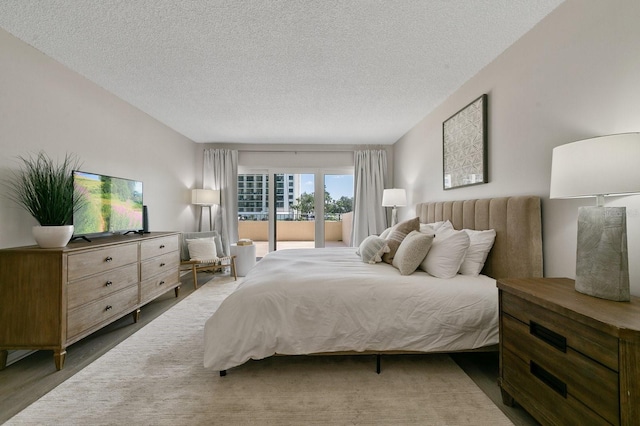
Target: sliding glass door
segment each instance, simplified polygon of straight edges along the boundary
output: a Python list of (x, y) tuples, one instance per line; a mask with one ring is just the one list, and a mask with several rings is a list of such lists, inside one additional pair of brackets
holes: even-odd
[[(312, 171), (302, 170), (270, 170), (238, 175), (238, 196), (239, 238), (248, 238), (254, 241), (258, 258), (270, 251), (288, 248), (306, 248), (349, 245), (349, 240), (351, 229), (351, 215), (353, 195), (353, 175), (349, 174), (319, 170)], [(318, 198), (316, 194), (325, 194)]]

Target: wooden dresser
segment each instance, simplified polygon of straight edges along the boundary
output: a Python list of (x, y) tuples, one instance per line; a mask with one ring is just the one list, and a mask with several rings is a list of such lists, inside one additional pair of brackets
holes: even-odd
[(179, 288), (179, 233), (151, 233), (142, 235), (120, 235), (95, 238), (91, 242), (75, 241), (60, 249), (42, 249), (36, 246), (13, 248), (0, 250), (0, 369), (5, 367), (8, 349), (53, 349), (56, 367), (59, 371), (63, 367), (66, 347), (112, 322), (128, 314), (132, 314), (134, 322), (138, 320), (139, 308), (168, 290), (175, 289), (177, 297)]
[(618, 302), (595, 298), (574, 291), (574, 280), (562, 278), (498, 279), (500, 306), (500, 384), (505, 405), (513, 405), (516, 401), (542, 424), (559, 425), (569, 424), (592, 425), (640, 425), (640, 298), (633, 296), (631, 302)]

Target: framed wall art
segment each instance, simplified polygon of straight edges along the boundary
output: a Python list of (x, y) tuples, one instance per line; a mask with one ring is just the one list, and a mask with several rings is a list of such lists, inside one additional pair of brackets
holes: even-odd
[(444, 190), (484, 183), (488, 183), (487, 168), (487, 95), (484, 94), (443, 122), (443, 186)]

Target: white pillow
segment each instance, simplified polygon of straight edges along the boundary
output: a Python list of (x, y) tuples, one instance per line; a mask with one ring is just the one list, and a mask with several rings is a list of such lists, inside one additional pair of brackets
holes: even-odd
[(391, 233), (392, 227), (389, 227), (383, 231), (379, 236), (382, 238), (387, 239), (390, 233)]
[(371, 264), (377, 263), (382, 261), (382, 254), (388, 252), (389, 248), (385, 239), (375, 235), (371, 235), (366, 238), (362, 242), (359, 247), (356, 253), (360, 256), (363, 262)]
[(216, 259), (217, 255), (216, 246), (214, 237), (207, 238), (187, 239), (187, 243), (189, 254), (190, 259), (199, 261)]
[(478, 276), (482, 270), (488, 255), (494, 243), (496, 234), (494, 229), (480, 231), (465, 229), (463, 230), (470, 236), (470, 244), (459, 271), (460, 274), (467, 275)]
[(437, 222), (431, 226), (435, 227), (434, 228), (436, 235), (447, 232), (448, 231), (453, 231), (454, 229), (453, 225), (452, 224), (449, 220), (441, 222)]
[(466, 232), (461, 231), (450, 230), (436, 235), (430, 249), (425, 258), (420, 264), (420, 268), (424, 270), (431, 275), (440, 278), (452, 278), (456, 276), (470, 243), (470, 237)]
[(410, 275), (416, 270), (427, 254), (431, 246), (434, 236), (433, 234), (428, 234), (417, 231), (412, 231), (402, 241), (392, 261), (392, 265), (398, 269), (401, 275)]

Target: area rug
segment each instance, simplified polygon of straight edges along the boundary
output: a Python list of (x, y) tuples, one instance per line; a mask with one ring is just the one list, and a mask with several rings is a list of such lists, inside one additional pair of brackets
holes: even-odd
[(376, 374), (374, 356), (318, 356), (276, 357), (250, 362), (230, 370), (225, 378), (203, 367), (203, 327), (206, 320), (238, 283), (225, 277), (216, 277), (143, 328), (8, 421), (7, 425), (63, 424), (68, 425), (351, 425), (511, 425), (510, 421), (447, 355), (383, 356), (381, 374)]

